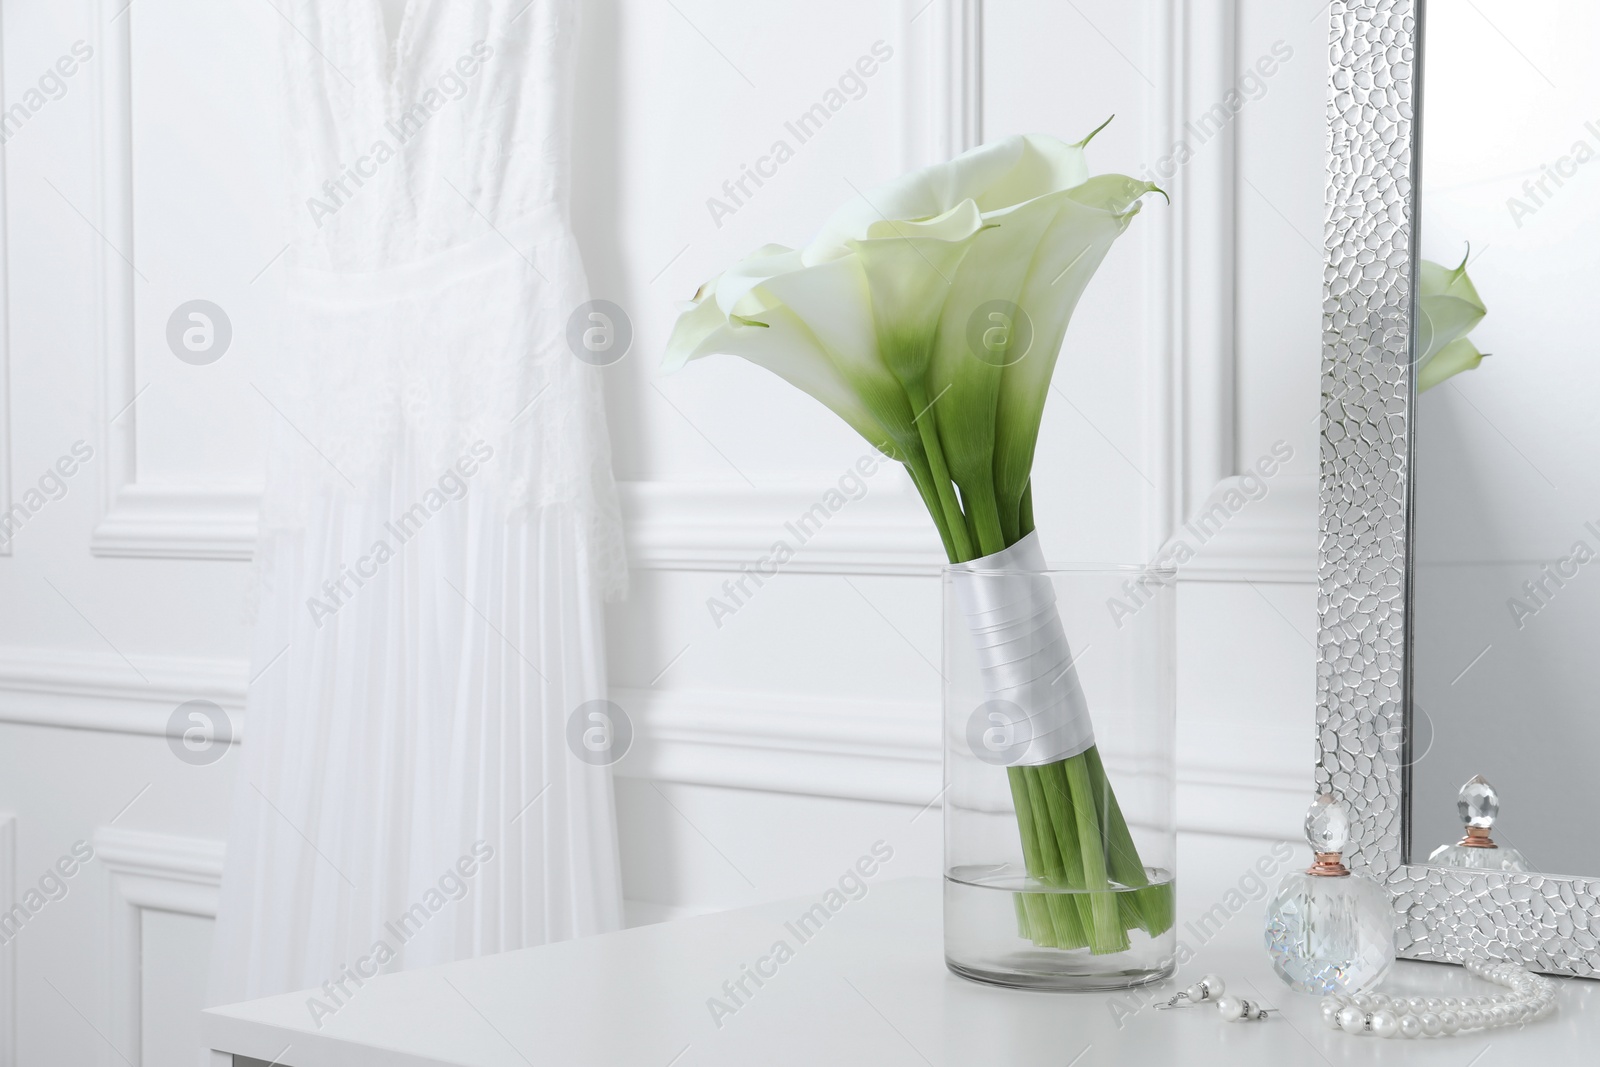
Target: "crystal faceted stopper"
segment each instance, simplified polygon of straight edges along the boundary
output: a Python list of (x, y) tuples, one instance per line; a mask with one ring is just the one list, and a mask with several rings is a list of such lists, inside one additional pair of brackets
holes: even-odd
[(1313, 994), (1354, 993), (1377, 983), (1394, 962), (1396, 920), (1390, 894), (1382, 886), (1345, 868), (1339, 856), (1350, 841), (1350, 820), (1343, 806), (1331, 796), (1322, 795), (1312, 804), (1305, 821), (1306, 836), (1318, 860), (1308, 871), (1287, 873), (1267, 908), (1264, 941), (1278, 977), (1293, 989)]
[(1468, 827), (1491, 828), (1498, 814), (1499, 806), (1497, 793), (1489, 782), (1480, 773), (1471, 779), (1459, 790), (1457, 806), (1459, 814)]
[(1324, 794), (1317, 797), (1308, 811), (1304, 823), (1304, 831), (1313, 851), (1319, 853), (1342, 853), (1349, 839), (1350, 821), (1344, 807), (1330, 795)]

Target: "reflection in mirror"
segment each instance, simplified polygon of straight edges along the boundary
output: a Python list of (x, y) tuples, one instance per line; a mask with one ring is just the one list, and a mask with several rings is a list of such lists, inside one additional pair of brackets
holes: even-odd
[(1600, 738), (1595, 639), (1600, 630), (1600, 361), (1593, 324), (1600, 309), (1600, 68), (1592, 54), (1600, 35), (1600, 4), (1570, 0), (1428, 0), (1421, 75), (1418, 308), (1413, 442), (1411, 719), (1429, 723), (1431, 743), (1410, 746), (1409, 861), (1500, 869), (1520, 855), (1529, 870), (1571, 875), (1600, 875), (1600, 844), (1588, 797), (1600, 782)]
[(1428, 862), (1437, 865), (1482, 870), (1527, 871), (1526, 862), (1516, 848), (1508, 846), (1502, 847), (1491, 835), (1498, 813), (1497, 793), (1482, 775), (1476, 775), (1461, 788), (1456, 805), (1464, 826), (1464, 836), (1454, 844), (1440, 845), (1429, 857)]

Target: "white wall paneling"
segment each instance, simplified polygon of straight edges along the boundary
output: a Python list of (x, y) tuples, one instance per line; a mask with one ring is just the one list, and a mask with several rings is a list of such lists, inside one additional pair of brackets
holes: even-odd
[(232, 742), (237, 744), (242, 732), (247, 670), (243, 662), (185, 657), (140, 658), (140, 677), (132, 675), (123, 659), (114, 653), (0, 646), (0, 721), (148, 736), (168, 736), (173, 709), (190, 700), (208, 700), (228, 713), (232, 727)]
[(982, 142), (982, 0), (902, 0), (907, 40), (911, 50), (902, 76), (902, 159), (904, 169), (944, 161)]
[[(1151, 547), (1159, 546), (1218, 497), (1238, 488), (1238, 479), (1258, 457), (1239, 457), (1235, 432), (1235, 131), (1230, 121), (1183, 167), (1181, 193), (1169, 207), (1147, 211), (1147, 240), (1157, 246), (1157, 268), (1148, 282), (1165, 341), (1157, 347), (1145, 422), (1157, 468), (1149, 526)], [(801, 490), (739, 489), (660, 481), (624, 483), (632, 561), (636, 567), (656, 569), (734, 569), (768, 549), (773, 529), (813, 501)], [(898, 135), (909, 166), (959, 153), (981, 138), (981, 9), (976, 0), (934, 0), (907, 5), (912, 52), (902, 69), (904, 127)], [(1183, 127), (1224, 100), (1236, 82), (1236, 0), (1168, 0), (1161, 18), (1151, 19), (1147, 69), (1159, 80), (1154, 95), (1159, 108), (1145, 145), (1153, 160), (1190, 135)], [(1314, 563), (1314, 525), (1306, 508), (1313, 476), (1298, 471), (1275, 479), (1269, 492), (1211, 538), (1182, 577), (1193, 580), (1309, 581)], [(918, 498), (907, 488), (874, 509), (873, 517), (849, 516), (850, 536), (788, 568), (824, 573), (932, 573), (941, 563)]]
[[(10, 289), (8, 280), (10, 243), (7, 236), (7, 178), (4, 168), (0, 168), (0, 523), (4, 522), (13, 505), (11, 463), (11, 411), (9, 366), (11, 342), (9, 319)], [(0, 524), (0, 557), (12, 555), (11, 537), (6, 526)], [(8, 69), (4, 63), (3, 30), (0, 30), (0, 72)], [(0, 112), (11, 103), (0, 90)]]
[(155, 911), (215, 919), (225, 847), (222, 842), (105, 827), (96, 831), (94, 841), (96, 856), (109, 872), (111, 900), (109, 958), (111, 993), (111, 1028), (107, 1036), (129, 1067), (138, 1067), (142, 1064), (144, 911)]
[[(768, 693), (614, 689), (611, 697), (632, 717), (638, 743), (616, 770), (625, 777), (904, 804), (919, 809), (935, 803), (940, 794), (942, 757), (937, 709), (909, 701), (824, 701)], [(1294, 814), (1304, 799), (1304, 774), (1291, 748), (1239, 745), (1234, 737), (1202, 734), (1187, 741), (1178, 758), (1179, 830), (1269, 837), (1283, 827), (1285, 811)]]
[[(736, 571), (769, 553), (776, 535), (818, 502), (817, 487), (749, 487), (711, 483), (630, 482), (621, 486), (631, 563), (646, 569)], [(869, 482), (868, 494), (836, 513), (783, 569), (791, 573), (937, 575), (945, 558), (919, 497), (888, 463)]]
[[(1186, 533), (1185, 526), (1234, 490), (1259, 457), (1239, 455), (1236, 428), (1237, 200), (1239, 195), (1237, 121), (1233, 114), (1219, 123), (1212, 117), (1237, 90), (1240, 69), (1238, 0), (1168, 0), (1165, 36), (1159, 43), (1167, 58), (1153, 69), (1169, 71), (1161, 133), (1152, 148), (1154, 160), (1171, 154), (1178, 144), (1191, 144), (1195, 153), (1177, 176), (1182, 188), (1171, 204), (1172, 223), (1162, 235), (1167, 273), (1159, 283), (1169, 322), (1168, 357), (1157, 378), (1166, 385), (1158, 418), (1152, 419), (1157, 454), (1164, 456), (1162, 500), (1156, 511), (1161, 540), (1183, 538), (1199, 551), (1196, 560), (1180, 569), (1183, 580), (1311, 581), (1315, 568), (1314, 480), (1310, 456), (1300, 455), (1298, 468), (1269, 480), (1266, 495), (1241, 507), (1227, 521)], [(1202, 123), (1209, 136), (1199, 145), (1196, 130)]]
[[(16, 957), (14, 940), (7, 940), (0, 948), (0, 1067), (16, 1067), (16, 1023), (17, 1015), (16, 992)], [(16, 889), (17, 877), (17, 817), (11, 814), (0, 814), (0, 915), (9, 915), (17, 903)]]
[[(255, 546), (260, 491), (250, 485), (248, 475), (240, 482), (201, 477), (188, 481), (141, 479), (140, 436), (141, 403), (148, 409), (150, 381), (141, 382), (139, 352), (139, 291), (152, 289), (151, 281), (139, 268), (142, 246), (136, 223), (134, 22), (151, 14), (122, 0), (95, 0), (93, 17), (96, 55), (92, 76), (97, 80), (96, 145), (100, 208), (98, 259), (101, 338), (98, 361), (100, 399), (98, 425), (104, 489), (104, 514), (92, 533), (91, 550), (98, 556), (249, 560)], [(164, 218), (169, 230), (180, 232), (194, 219)], [(186, 263), (185, 281), (206, 272)], [(176, 279), (161, 279), (163, 294)], [(209, 130), (212, 139), (232, 125)], [(170, 116), (176, 122), (192, 117)]]
[[(774, 532), (816, 502), (816, 488), (758, 486), (721, 487), (700, 482), (654, 480), (621, 483), (631, 561), (635, 567), (656, 569), (735, 570), (768, 552)], [(896, 58), (901, 119), (893, 130), (902, 166), (907, 169), (950, 158), (981, 142), (981, 0), (902, 0)], [(864, 574), (936, 574), (944, 558), (921, 502), (908, 480), (886, 472), (878, 477), (869, 500), (830, 522), (827, 535), (784, 569), (797, 573)]]

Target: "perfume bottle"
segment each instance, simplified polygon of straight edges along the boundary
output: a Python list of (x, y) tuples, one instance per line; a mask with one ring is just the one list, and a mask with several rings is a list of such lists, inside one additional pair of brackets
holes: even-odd
[(1461, 788), (1458, 795), (1457, 808), (1466, 828), (1464, 837), (1457, 843), (1440, 846), (1428, 857), (1431, 864), (1471, 869), (1525, 872), (1529, 869), (1524, 858), (1516, 848), (1499, 846), (1489, 835), (1499, 810), (1497, 793), (1489, 782), (1481, 775), (1476, 775)]
[(1331, 795), (1318, 796), (1305, 817), (1305, 832), (1316, 859), (1307, 871), (1286, 874), (1266, 913), (1265, 944), (1279, 978), (1298, 991), (1321, 995), (1355, 993), (1376, 984), (1394, 963), (1396, 919), (1390, 893), (1376, 882), (1351, 872), (1341, 860), (1350, 837), (1350, 821), (1346, 810)]

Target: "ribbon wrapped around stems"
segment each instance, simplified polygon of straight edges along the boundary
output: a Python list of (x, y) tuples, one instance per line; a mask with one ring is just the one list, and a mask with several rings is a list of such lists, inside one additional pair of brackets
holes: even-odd
[(1007, 549), (952, 567), (955, 591), (973, 641), (986, 696), (1006, 721), (1011, 733), (1006, 750), (1020, 753), (1006, 762), (1013, 766), (1041, 766), (1083, 753), (1095, 744), (1087, 703), (1074, 663), (1036, 531), (1030, 533)]

